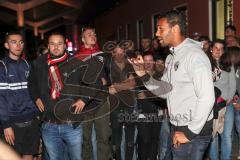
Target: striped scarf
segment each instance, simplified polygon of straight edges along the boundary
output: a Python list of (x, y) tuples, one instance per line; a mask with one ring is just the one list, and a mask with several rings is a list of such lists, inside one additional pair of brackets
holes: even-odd
[(60, 92), (63, 88), (63, 84), (61, 76), (59, 71), (58, 64), (66, 60), (68, 56), (67, 57), (67, 53), (65, 53), (60, 57), (56, 58), (52, 58), (50, 54), (51, 53), (48, 53), (47, 58), (47, 62), (50, 67), (49, 68), (49, 75), (51, 82), (51, 91), (50, 89), (51, 98), (54, 100), (60, 96)]

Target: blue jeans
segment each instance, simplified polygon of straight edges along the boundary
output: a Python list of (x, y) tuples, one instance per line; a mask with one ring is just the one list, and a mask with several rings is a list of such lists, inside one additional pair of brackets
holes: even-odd
[(210, 142), (212, 136), (208, 135), (210, 136), (197, 136), (189, 142), (185, 144), (182, 144), (177, 148), (172, 147), (172, 150), (173, 160), (202, 160), (205, 152)]
[[(222, 160), (231, 160), (232, 146), (232, 133), (234, 122), (234, 109), (233, 105), (229, 105), (231, 106), (227, 106), (225, 115), (224, 124), (224, 128), (223, 133), (220, 134), (221, 139), (221, 143), (220, 145), (221, 149), (221, 153), (220, 158)], [(209, 153), (211, 160), (218, 160), (219, 158), (219, 148), (218, 150), (219, 142), (219, 135), (216, 135), (212, 140), (210, 147)]]
[[(82, 125), (79, 125), (78, 127), (74, 129), (72, 124), (51, 124), (53, 123), (44, 122), (41, 127), (42, 133), (42, 138), (48, 154), (50, 159), (51, 160), (65, 160), (64, 157), (64, 152), (66, 153), (65, 149), (67, 148), (69, 157), (72, 160), (81, 160), (82, 146)], [(66, 147), (63, 146), (65, 145)]]
[(167, 160), (171, 159), (171, 128), (170, 123), (168, 119), (163, 119), (161, 123), (160, 131), (160, 135), (159, 140), (160, 138), (159, 149), (159, 160)]
[(96, 135), (95, 124), (93, 124), (92, 129), (92, 135), (91, 139), (92, 145), (93, 159), (93, 160), (97, 160), (97, 140)]
[[(235, 113), (234, 117), (235, 119), (235, 123), (236, 129), (238, 136), (238, 141), (239, 139), (240, 140), (240, 114), (240, 110), (235, 110), (234, 113)], [(240, 141), (239, 142), (238, 147), (238, 155), (240, 155)], [(240, 99), (239, 98), (238, 103), (240, 103)]]

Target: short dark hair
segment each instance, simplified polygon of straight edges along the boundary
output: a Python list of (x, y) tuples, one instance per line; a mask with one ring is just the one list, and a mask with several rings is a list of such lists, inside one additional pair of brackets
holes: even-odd
[(5, 37), (4, 42), (8, 42), (7, 41), (11, 35), (19, 35), (23, 37), (22, 33), (20, 31), (16, 30), (12, 31), (10, 31), (5, 34)]
[(233, 25), (228, 25), (225, 27), (225, 31), (228, 29), (233, 30), (236, 34), (236, 27)]
[[(212, 47), (217, 43), (223, 44), (224, 47), (225, 47), (225, 41), (222, 39), (215, 39), (212, 43), (211, 47)], [(224, 49), (225, 49), (225, 48), (224, 48)]]
[(151, 41), (151, 38), (145, 36), (141, 38), (141, 40), (146, 39), (147, 39)]
[(173, 10), (169, 11), (159, 16), (161, 17), (158, 19), (162, 18), (166, 18), (168, 23), (169, 23), (172, 28), (175, 25), (179, 25), (181, 32), (182, 35), (186, 36), (187, 32), (187, 27), (186, 16), (181, 12), (177, 10)]
[(64, 41), (65, 44), (66, 42), (66, 37), (60, 32), (53, 32), (49, 34), (48, 37), (48, 44), (49, 42), (49, 38), (52, 36), (58, 35), (63, 37)]
[(148, 56), (152, 56), (154, 60), (155, 61), (153, 52), (149, 51), (147, 51), (143, 53), (142, 56), (143, 57)]
[(208, 36), (204, 35), (200, 36), (199, 39), (200, 43), (202, 41), (206, 41), (210, 42), (210, 40)]
[(160, 60), (165, 61), (165, 59), (163, 55), (159, 54), (153, 54), (154, 58), (155, 61)]
[(48, 50), (47, 44), (46, 43), (42, 43), (38, 46), (37, 51), (37, 55), (41, 55), (44, 54), (45, 50)]

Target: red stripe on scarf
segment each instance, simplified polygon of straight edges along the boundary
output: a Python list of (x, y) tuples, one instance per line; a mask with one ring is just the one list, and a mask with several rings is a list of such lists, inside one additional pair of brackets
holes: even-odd
[(58, 63), (60, 63), (66, 60), (67, 59), (67, 55), (65, 52), (64, 55), (58, 58), (51, 59), (53, 58), (51, 56), (48, 52), (47, 59), (48, 57), (47, 62), (50, 67), (49, 70), (49, 75), (51, 82), (51, 91), (50, 89), (51, 98), (54, 100), (60, 96), (60, 92), (63, 88), (64, 85), (63, 84), (60, 72), (58, 67)]
[(75, 56), (77, 58), (81, 60), (82, 60), (88, 56), (92, 54), (100, 51), (99, 45), (97, 44), (92, 48), (84, 48), (86, 47), (82, 44), (80, 47), (79, 52), (76, 53)]

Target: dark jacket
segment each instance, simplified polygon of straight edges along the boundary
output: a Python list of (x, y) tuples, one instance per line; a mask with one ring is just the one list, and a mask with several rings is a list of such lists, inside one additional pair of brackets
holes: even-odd
[(0, 64), (0, 118), (3, 128), (6, 128), (11, 127), (11, 124), (17, 122), (23, 122), (31, 120), (38, 114), (38, 111), (33, 101), (32, 100), (28, 90), (27, 82), (27, 78), (29, 74), (30, 69), (28, 64), (25, 60), (21, 59), (17, 60), (17, 61), (12, 59), (7, 56), (3, 58)]
[[(113, 105), (115, 100), (111, 98), (110, 97), (110, 101), (111, 107), (113, 107), (115, 111), (115, 108), (117, 112), (123, 110), (121, 111), (125, 111), (132, 112), (135, 106), (136, 106), (136, 101), (135, 92), (133, 89), (129, 89), (127, 90), (122, 90), (116, 93), (117, 99), (119, 100), (119, 104), (115, 106)], [(114, 84), (115, 83), (121, 83), (128, 79), (130, 75), (134, 75), (134, 70), (131, 64), (127, 62), (126, 63), (125, 67), (121, 70), (114, 61), (113, 59), (110, 60), (109, 69), (109, 81), (110, 85)]]
[(63, 89), (61, 92), (61, 96), (55, 100), (52, 100), (50, 96), (49, 79), (48, 73), (49, 67), (47, 63), (47, 58), (45, 54), (33, 62), (32, 68), (30, 72), (29, 81), (29, 88), (33, 98), (36, 101), (39, 97), (43, 102), (45, 107), (45, 111), (42, 117), (42, 119), (46, 121), (51, 120), (55, 120), (59, 119), (63, 120), (78, 121), (78, 122), (82, 120), (84, 111), (80, 114), (73, 114), (74, 108), (71, 107), (71, 104), (75, 102), (78, 98), (84, 101), (86, 105), (83, 110), (86, 110), (91, 104), (95, 103), (93, 98), (97, 93), (96, 88), (97, 90), (98, 83), (93, 83), (92, 81), (93, 79), (89, 80), (89, 75), (87, 69), (88, 69), (88, 65), (80, 60), (74, 57), (70, 57), (64, 62), (58, 64), (59, 69), (64, 85)]

